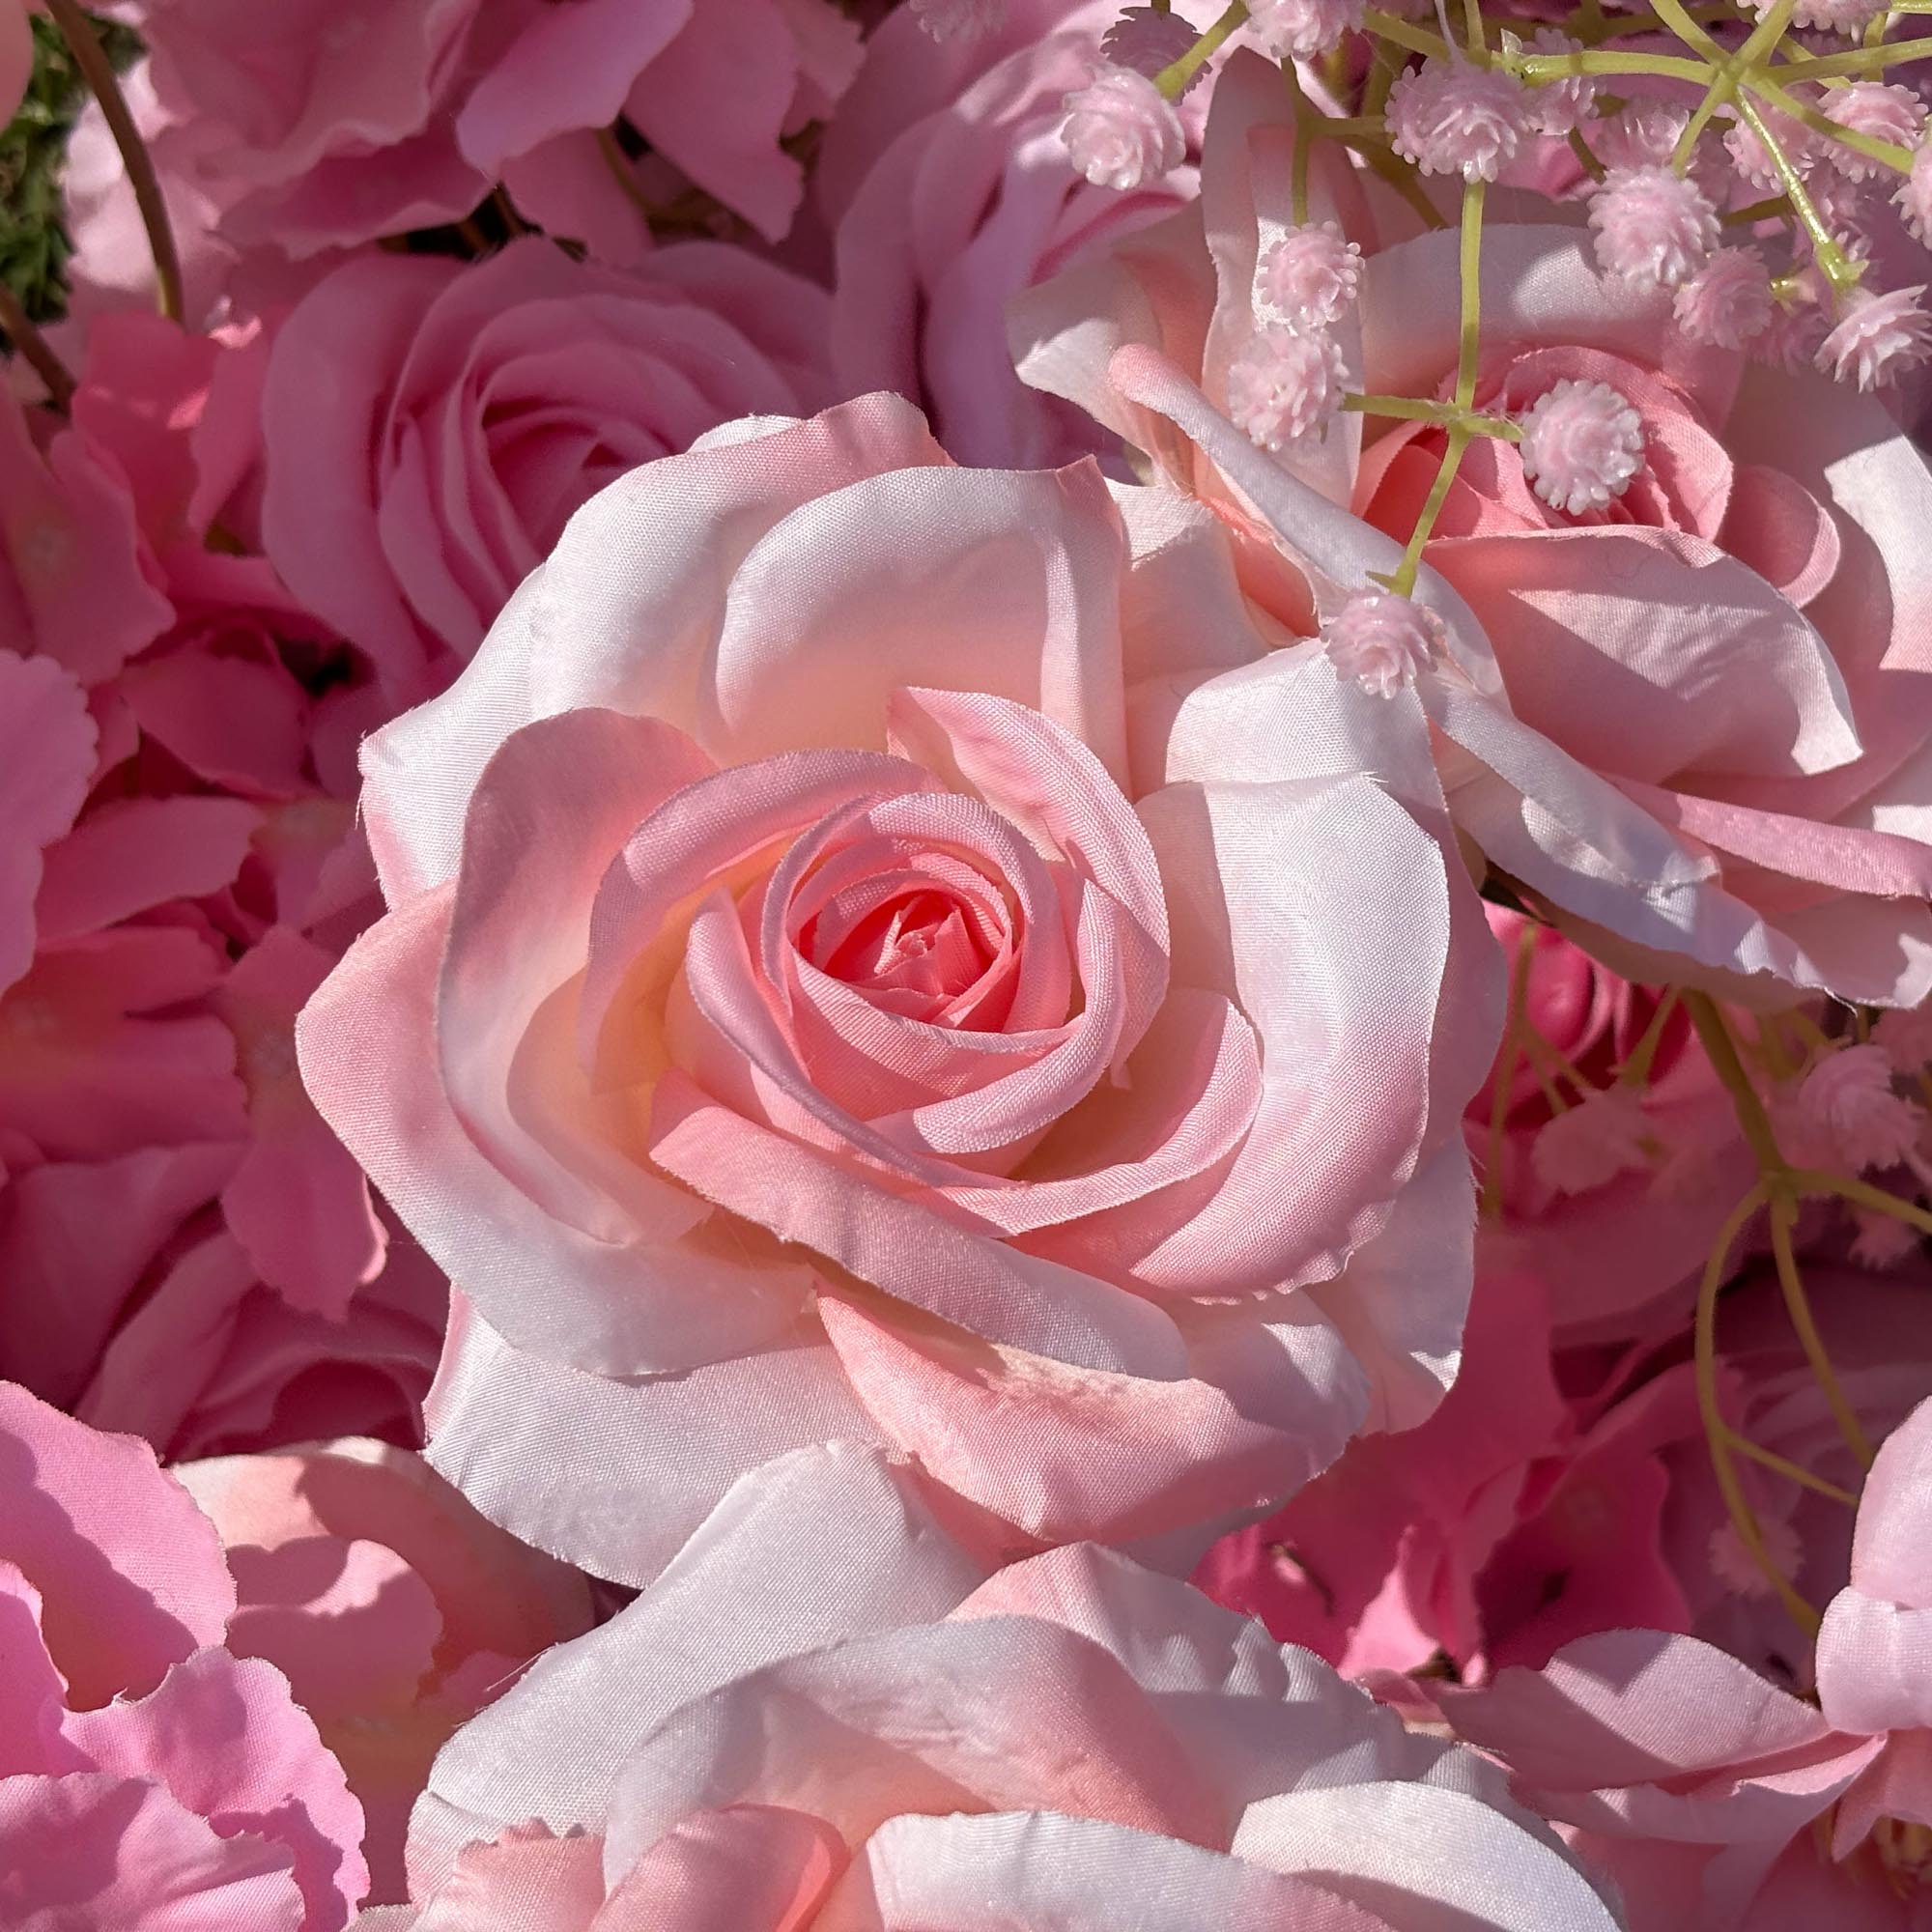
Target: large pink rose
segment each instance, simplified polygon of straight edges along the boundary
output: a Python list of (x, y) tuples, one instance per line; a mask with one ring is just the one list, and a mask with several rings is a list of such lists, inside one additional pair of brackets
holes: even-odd
[(223, 1647), (237, 1595), (213, 1528), (143, 1443), (91, 1431), (9, 1384), (0, 1383), (0, 1922), (30, 1932), (65, 1927), (230, 1926), (269, 1932), (341, 1932), (366, 1889), (361, 1813), (338, 1767), (276, 1669)]
[[(417, 698), (473, 651), (514, 587), (553, 546), (575, 508), (624, 470), (683, 447), (722, 421), (745, 414), (796, 414), (823, 402), (823, 292), (740, 249), (697, 242), (658, 250), (639, 273), (619, 275), (581, 264), (543, 240), (529, 237), (470, 267), (437, 258), (373, 255), (337, 270), (298, 307), (276, 338), (262, 406), (269, 471), (262, 516), (265, 550), (294, 594), (375, 659), (391, 698)], [(328, 517), (314, 514), (319, 495), (332, 505)]]
[[(836, 369), (846, 390), (890, 387), (921, 403), (941, 440), (961, 462), (1001, 465), (1065, 462), (1116, 441), (1089, 417), (1020, 384), (1007, 350), (1004, 310), (1015, 293), (1076, 265), (1192, 198), (1196, 172), (1190, 163), (1129, 193), (1088, 184), (1071, 169), (1060, 132), (1065, 97), (1088, 82), (1103, 33), (1121, 16), (1115, 0), (1014, 0), (987, 35), (935, 42), (911, 8), (898, 8), (867, 41), (865, 66), (826, 135), (813, 188), (838, 243), (832, 339)], [(1205, 110), (1198, 91), (1182, 109), (1197, 138)], [(1181, 8), (1208, 20), (1212, 8)]]
[[(1644, 978), (1757, 979), (1883, 1003), (1915, 1004), (1932, 983), (1932, 560), (1920, 536), (1932, 510), (1932, 471), (1877, 400), (1687, 343), (1672, 324), (1667, 295), (1604, 280), (1576, 226), (1490, 223), (1483, 237), (1483, 409), (1519, 412), (1565, 378), (1605, 382), (1629, 399), (1645, 430), (1646, 466), (1606, 517), (1548, 511), (1527, 489), (1516, 446), (1484, 439), (1473, 445), (1425, 555), (1416, 596), (1441, 617), (1445, 645), (1419, 674), (1456, 822), (1499, 871)], [(1290, 630), (1306, 633), (1398, 562), (1435, 460), (1435, 429), (1406, 426), (1370, 440), (1357, 414), (1270, 460), (1223, 415), (1230, 367), (1254, 336), (1256, 262), (1292, 213), (1293, 128), (1277, 72), (1238, 55), (1218, 83), (1198, 207), (1139, 237), (1111, 263), (1020, 298), (1013, 336), (1028, 380), (1080, 404), (1151, 455), (1171, 487), (1212, 505), (1237, 534), (1252, 593)], [(1457, 356), (1458, 264), (1454, 230), (1397, 241), (1408, 218), (1372, 212), (1360, 185), (1323, 152), (1312, 213), (1338, 220), (1365, 249), (1359, 307), (1340, 330), (1350, 390), (1447, 396)]]
[(1447, 835), (1419, 707), (1341, 689), (1305, 652), (1272, 652), (1246, 620), (1219, 527), (1158, 493), (1110, 490), (1090, 463), (1053, 473), (956, 469), (907, 405), (881, 396), (790, 427), (748, 426), (629, 476), (582, 512), (449, 693), (382, 731), (366, 750), (364, 810), (391, 909), (308, 1006), (298, 1046), (315, 1100), (462, 1293), (431, 1427), (439, 1464), (520, 1535), (610, 1576), (638, 1576), (746, 1466), (829, 1435), (888, 1441), (978, 1509), (1002, 1547), (1157, 1537), (1279, 1497), (1329, 1460), (1356, 1429), (1416, 1421), (1450, 1378), (1469, 1273), (1470, 1180), (1458, 1115), (1489, 1061), (1501, 989), (1495, 949)]
[[(742, 1483), (660, 1580), (604, 1630), (554, 1653), (440, 1758), (411, 1846), (421, 1932), (489, 1932), (524, 1918), (563, 1932), (917, 1932), (1132, 1923), (1141, 1932), (1610, 1932), (1615, 1915), (1548, 1835), (1508, 1801), (1496, 1769), (1442, 1740), (1412, 1734), (1305, 1653), (1278, 1651), (1258, 1627), (1108, 1551), (1073, 1548), (1028, 1560), (977, 1586), (964, 1553), (872, 1457), (808, 1450)], [(812, 1591), (773, 1590), (771, 1535), (827, 1561)], [(692, 1604), (751, 1601), (758, 1618), (692, 1618)], [(488, 1833), (465, 1847), (459, 1825)]]

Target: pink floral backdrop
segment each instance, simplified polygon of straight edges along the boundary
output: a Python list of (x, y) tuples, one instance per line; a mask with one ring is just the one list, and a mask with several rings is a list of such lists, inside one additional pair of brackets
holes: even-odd
[(0, 0), (0, 1932), (1932, 1932), (1932, 153), (1922, 0)]

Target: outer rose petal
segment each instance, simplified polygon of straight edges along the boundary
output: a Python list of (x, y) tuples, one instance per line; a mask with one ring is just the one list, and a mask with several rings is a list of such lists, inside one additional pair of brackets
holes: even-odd
[[(918, 1932), (942, 1923), (952, 1932), (1006, 1932), (1009, 1926), (1089, 1923), (1095, 1907), (1132, 1913), (1138, 1932), (1195, 1932), (1206, 1921), (1227, 1932), (1276, 1932), (1285, 1924), (1309, 1932), (1384, 1932), (1390, 1921), (1339, 1896), (1327, 1884), (1283, 1875), (1197, 1845), (1084, 1818), (1012, 1812), (980, 1816), (901, 1816), (889, 1819), (866, 1841), (861, 1861), (834, 1891), (824, 1915), (844, 1932)], [(1589, 1931), (1612, 1924), (1605, 1915)]]
[(51, 1932), (60, 1925), (114, 1926), (118, 1932), (308, 1932), (303, 1898), (291, 1873), (287, 1848), (250, 1832), (218, 1834), (205, 1820), (179, 1804), (165, 1787), (146, 1778), (85, 1773), (59, 1777), (15, 1777), (0, 1780), (0, 1918), (26, 1932)]
[(590, 1837), (554, 1838), (536, 1828), (512, 1831), (494, 1843), (471, 1845), (463, 1851), (450, 1875), (418, 1917), (410, 1921), (411, 1932), (495, 1932), (513, 1925), (516, 1932), (601, 1932), (600, 1909), (604, 1895), (600, 1842)]
[[(464, 676), (444, 695), (396, 720), (369, 741), (362, 755), (371, 837), (390, 902), (447, 878), (456, 867), (468, 801), (484, 767), (507, 734), (532, 720), (592, 705), (655, 717), (689, 730), (697, 724), (693, 696), (715, 640), (715, 591), (772, 526), (823, 493), (887, 470), (947, 462), (915, 410), (895, 396), (859, 399), (754, 440), (694, 449), (611, 487), (579, 512), (551, 556), (515, 595)], [(628, 537), (640, 523), (654, 533), (641, 551)], [(568, 635), (572, 648), (559, 653), (545, 640)]]
[[(601, 1826), (609, 1787), (636, 1745), (683, 1702), (778, 1659), (950, 1612), (987, 1574), (943, 1531), (910, 1475), (889, 1465), (881, 1453), (835, 1443), (783, 1456), (737, 1481), (686, 1545), (611, 1623), (540, 1658), (506, 1694), (464, 1728), (439, 1757), (412, 1832), (412, 1874), (418, 1896), (439, 1883), (461, 1844), (534, 1816), (558, 1831)], [(802, 1593), (793, 1586), (798, 1568), (772, 1566), (764, 1554), (781, 1536), (801, 1566), (839, 1577), (836, 1593)], [(642, 1699), (613, 1723), (609, 1686), (631, 1685)], [(739, 1612), (722, 1623), (710, 1607), (728, 1600)]]
[(214, 1531), (179, 1484), (160, 1470), (151, 1447), (136, 1438), (99, 1435), (9, 1384), (0, 1384), (0, 1477), (8, 1501), (0, 1521), (0, 1553), (24, 1573), (43, 1598), (49, 1648), (69, 1686), (71, 1706), (99, 1706), (120, 1693), (142, 1695), (199, 1644), (219, 1644), (237, 1599)]
[[(803, 1321), (759, 1350), (674, 1375), (621, 1380), (585, 1374), (512, 1349), (456, 1295), (442, 1364), (427, 1406), (431, 1462), (490, 1518), (523, 1539), (595, 1574), (639, 1587), (656, 1573), (729, 1487), (750, 1467), (802, 1446), (828, 1440), (874, 1441), (878, 1434), (815, 1323)], [(639, 1472), (648, 1467), (656, 1507), (643, 1517), (634, 1508)], [(526, 1482), (533, 1461), (555, 1471), (554, 1485), (538, 1493)]]

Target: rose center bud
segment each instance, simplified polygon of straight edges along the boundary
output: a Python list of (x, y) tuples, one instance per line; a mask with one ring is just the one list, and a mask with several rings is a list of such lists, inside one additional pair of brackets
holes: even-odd
[(817, 970), (867, 996), (875, 1004), (918, 1021), (956, 1028), (982, 1026), (975, 994), (1010, 959), (1009, 910), (1001, 889), (951, 855), (932, 854), (924, 866), (887, 861), (889, 869), (840, 886), (800, 928), (798, 950)]

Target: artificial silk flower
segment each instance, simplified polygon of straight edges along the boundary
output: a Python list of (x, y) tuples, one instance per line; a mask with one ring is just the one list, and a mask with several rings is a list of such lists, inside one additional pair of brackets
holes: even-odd
[[(1247, 621), (1219, 526), (1145, 490), (1113, 495), (1090, 463), (1050, 473), (955, 469), (903, 403), (869, 397), (794, 426), (751, 426), (633, 473), (582, 512), (450, 691), (370, 742), (363, 808), (391, 909), (309, 1004), (298, 1045), (315, 1100), (462, 1293), (433, 1419), (433, 1459), (498, 1521), (602, 1575), (633, 1579), (746, 1468), (793, 1444), (842, 1435), (890, 1444), (976, 1509), (999, 1548), (1181, 1537), (1293, 1490), (1358, 1430), (1419, 1420), (1451, 1378), (1469, 1272), (1470, 1179), (1458, 1119), (1493, 1043), (1500, 962), (1453, 847), (1414, 700), (1367, 698), (1305, 653), (1274, 652)], [(1289, 740), (1266, 722), (1286, 705), (1309, 721)]]
[[(799, 1452), (739, 1483), (654, 1583), (604, 1629), (554, 1652), (440, 1758), (410, 1841), (415, 1927), (484, 1927), (518, 1910), (573, 1932), (689, 1932), (728, 1924), (742, 1932), (905, 1932), (1087, 1922), (1128, 1913), (1150, 1932), (1199, 1927), (1204, 1910), (1235, 1928), (1430, 1932), (1452, 1923), (1490, 1932), (1610, 1932), (1614, 1914), (1547, 1832), (1509, 1801), (1495, 1768), (1441, 1740), (1413, 1734), (1306, 1653), (1276, 1650), (1262, 1631), (1178, 1583), (1093, 1547), (1061, 1548), (985, 1579), (884, 1458), (838, 1447)], [(766, 1553), (777, 1527), (828, 1558), (820, 1590), (774, 1593)], [(690, 1620), (695, 1602), (755, 1603), (759, 1618)]]
[[(1932, 636), (1932, 576), (1915, 532), (1932, 511), (1932, 470), (1881, 405), (1819, 376), (1760, 367), (1675, 327), (1669, 289), (1603, 273), (1571, 227), (1491, 222), (1482, 229), (1483, 343), (1472, 406), (1518, 428), (1470, 443), (1420, 552), (1413, 593), (1445, 626), (1448, 649), (1418, 676), (1455, 821), (1496, 869), (1620, 971), (1725, 983), (1758, 1000), (1813, 988), (1884, 1004), (1915, 1005), (1932, 985), (1932, 834), (1919, 779), (1932, 738), (1923, 659)], [(1272, 443), (1247, 398), (1244, 359), (1271, 326), (1256, 305), (1257, 268), (1269, 238), (1294, 220), (1294, 121), (1271, 68), (1238, 55), (1217, 82), (1198, 204), (1081, 272), (1020, 298), (1011, 324), (1022, 374), (1146, 450), (1164, 486), (1210, 506), (1236, 534), (1248, 594), (1289, 632), (1307, 636), (1400, 562), (1444, 455), (1441, 422), (1398, 419), (1371, 438), (1355, 413), (1263, 455), (1234, 420)], [(1406, 220), (1317, 153), (1309, 207), (1364, 246), (1359, 304), (1332, 331), (1351, 390), (1449, 401), (1458, 355), (1458, 236), (1435, 231), (1400, 241)]]

